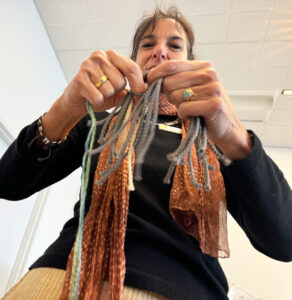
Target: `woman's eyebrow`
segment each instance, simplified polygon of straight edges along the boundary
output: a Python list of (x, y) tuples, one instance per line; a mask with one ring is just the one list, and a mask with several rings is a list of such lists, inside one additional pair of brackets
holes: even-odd
[[(173, 36), (168, 37), (168, 40), (172, 40), (171, 41), (175, 40), (179, 40), (184, 41), (182, 37), (175, 35)], [(140, 40), (149, 39), (154, 39), (156, 38), (154, 34), (150, 34), (145, 36)]]
[(149, 39), (154, 39), (155, 37), (155, 35), (151, 34), (145, 36), (140, 40)]
[(184, 42), (184, 39), (182, 37), (178, 36), (174, 35), (176, 36), (172, 36), (168, 38), (169, 41), (173, 41), (178, 40), (182, 42)]

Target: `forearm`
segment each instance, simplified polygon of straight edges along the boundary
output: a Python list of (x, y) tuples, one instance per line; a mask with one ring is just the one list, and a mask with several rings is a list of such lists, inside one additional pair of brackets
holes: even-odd
[(269, 256), (282, 261), (292, 261), (292, 238), (290, 233), (292, 230), (292, 193), (290, 188), (282, 173), (275, 164), (264, 152), (257, 137), (254, 148), (252, 152), (245, 160), (237, 162), (227, 167), (223, 167), (222, 171), (224, 176), (226, 188), (228, 209), (232, 215), (243, 229), (255, 248)]
[(36, 185), (41, 176), (40, 174), (45, 171), (48, 161), (40, 162), (36, 158), (47, 156), (47, 150), (43, 150), (42, 148), (35, 145), (35, 142), (29, 148), (29, 143), (35, 138), (36, 126), (36, 120), (30, 125), (25, 127), (20, 133), (17, 139), (12, 143), (3, 156), (0, 161), (0, 198), (16, 200), (25, 198), (37, 191)]
[[(35, 135), (37, 128), (37, 120), (22, 130), (18, 137), (4, 154), (0, 161), (0, 198), (15, 200), (25, 198), (34, 193), (63, 178), (80, 166), (82, 157), (84, 150), (84, 144), (88, 128), (86, 124), (88, 118), (84, 118), (72, 129), (66, 141), (60, 145), (49, 150), (45, 150), (38, 146), (35, 141)], [(46, 157), (48, 159), (41, 159)]]
[(43, 132), (44, 136), (48, 138), (51, 141), (63, 139), (68, 133), (85, 114), (83, 113), (78, 114), (74, 113), (64, 107), (62, 96), (56, 100), (56, 101), (49, 110), (43, 117), (42, 120)]

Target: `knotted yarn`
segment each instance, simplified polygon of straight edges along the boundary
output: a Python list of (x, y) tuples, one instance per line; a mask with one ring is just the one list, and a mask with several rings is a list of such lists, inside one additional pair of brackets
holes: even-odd
[[(60, 299), (99, 299), (103, 280), (109, 281), (109, 292), (108, 296), (110, 300), (121, 300), (125, 273), (125, 260), (124, 245), (127, 222), (130, 190), (134, 190), (133, 177), (137, 180), (142, 180), (141, 171), (145, 155), (154, 137), (159, 109), (159, 98), (162, 78), (152, 84), (142, 96), (138, 103), (133, 108), (133, 93), (129, 92), (121, 102), (106, 119), (96, 122), (92, 108), (87, 104), (92, 123), (86, 143), (82, 169), (82, 184), (79, 226), (75, 243), (68, 260), (66, 276), (62, 294)], [(170, 183), (173, 172), (175, 171), (171, 191), (169, 205), (170, 213), (179, 226), (187, 233), (196, 238), (199, 242), (202, 252), (215, 257), (228, 257), (229, 253), (227, 237), (225, 190), (222, 176), (220, 172), (218, 158), (224, 163), (228, 162), (216, 149), (212, 142), (208, 140), (205, 126), (202, 118), (192, 118), (182, 122), (182, 139), (178, 148), (166, 157), (172, 162), (164, 179), (164, 183)], [(90, 156), (100, 152), (99, 159), (95, 174), (90, 209), (84, 221), (84, 207), (90, 164)], [(92, 149), (96, 124), (104, 124), (98, 141), (100, 145), (97, 149)]]

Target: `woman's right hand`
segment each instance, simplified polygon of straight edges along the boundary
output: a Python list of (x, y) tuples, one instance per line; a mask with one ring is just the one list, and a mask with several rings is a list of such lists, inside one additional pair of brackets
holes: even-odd
[[(71, 112), (71, 114), (78, 116), (84, 116), (87, 112), (85, 103), (87, 99), (91, 104), (94, 111), (104, 111), (117, 105), (120, 100), (124, 97), (126, 93), (124, 89), (126, 85), (126, 77), (133, 92), (140, 92), (145, 90), (146, 86), (143, 80), (142, 73), (137, 64), (130, 59), (119, 54), (113, 50), (106, 51), (94, 51), (89, 58), (82, 63), (79, 71), (66, 88), (61, 98), (65, 109)], [(98, 89), (95, 85), (104, 74), (108, 78)]]
[[(43, 118), (43, 130), (45, 135), (49, 140), (53, 140), (63, 138), (70, 129), (83, 117), (87, 114), (86, 104), (86, 100), (89, 101), (94, 111), (104, 111), (117, 105), (126, 94), (125, 87), (128, 79), (131, 90), (136, 93), (145, 91), (146, 85), (143, 80), (142, 72), (137, 64), (129, 58), (123, 56), (112, 50), (106, 51), (94, 51), (89, 58), (82, 63), (79, 71), (66, 88), (63, 93), (56, 101), (48, 112)], [(103, 75), (107, 75), (107, 79), (98, 89), (95, 85)]]

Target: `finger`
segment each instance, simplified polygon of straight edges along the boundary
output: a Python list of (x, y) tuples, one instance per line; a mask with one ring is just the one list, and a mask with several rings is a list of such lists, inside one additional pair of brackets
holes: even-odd
[[(115, 92), (118, 92), (122, 90), (126, 85), (126, 81), (125, 77), (110, 61), (107, 56), (105, 52), (101, 51), (96, 51), (91, 55), (91, 59), (94, 63), (96, 67), (96, 73), (100, 75), (100, 72), (98, 72), (98, 69), (101, 69), (103, 73), (107, 76), (109, 81), (114, 89)], [(96, 78), (97, 74), (95, 77), (95, 81), (97, 79)], [(94, 70), (93, 68), (93, 73), (95, 73)]]
[(98, 107), (99, 111), (104, 111), (113, 107), (115, 107), (126, 95), (127, 93), (124, 89), (122, 90), (113, 96), (108, 98), (104, 99), (103, 103), (102, 101), (103, 106), (102, 108)]
[(154, 81), (160, 78), (164, 78), (168, 76), (183, 72), (192, 71), (193, 71), (209, 67), (210, 69), (212, 66), (212, 64), (208, 62), (195, 60), (170, 60), (165, 62), (164, 62), (155, 67), (150, 70), (147, 76), (147, 80), (148, 84), (150, 84)]
[(186, 101), (182, 103), (178, 106), (178, 116), (182, 119), (186, 119), (189, 117), (193, 116), (197, 117), (199, 116), (203, 117), (207, 120), (216, 119), (216, 118), (224, 109), (224, 103), (220, 97), (215, 97), (211, 99), (203, 99), (192, 101)]
[[(218, 82), (210, 82), (212, 83), (204, 84), (205, 85), (192, 86), (190, 87), (195, 94), (194, 99), (195, 97), (195, 101), (201, 100), (205, 101), (213, 97), (219, 96), (217, 97), (219, 97), (223, 95), (222, 91), (221, 86)], [(166, 95), (170, 102), (176, 105), (178, 105), (186, 101), (186, 100), (183, 95), (186, 90), (186, 88), (182, 89), (176, 89), (166, 94)]]
[(91, 79), (88, 74), (84, 73), (81, 74), (80, 73), (76, 79), (75, 79), (78, 83), (79, 92), (82, 98), (83, 98), (87, 99), (95, 110), (100, 111), (101, 111), (104, 105), (104, 97), (102, 93), (98, 90), (92, 82)]
[(182, 88), (186, 88), (194, 86), (197, 86), (208, 85), (213, 82), (218, 82), (219, 80), (217, 73), (210, 70), (207, 71), (203, 70), (197, 70), (195, 71), (188, 71), (179, 73), (172, 75), (167, 76), (163, 81), (162, 87), (164, 92), (170, 93), (171, 92), (178, 89)]
[[(97, 54), (95, 52), (89, 59), (82, 63), (81, 68), (81, 74), (84, 74), (83, 79), (84, 81), (85, 79), (85, 83), (83, 86), (83, 94), (92, 94), (89, 100), (94, 99), (98, 102), (103, 101), (103, 98), (107, 98), (113, 95), (114, 95), (115, 91), (112, 85), (108, 79), (108, 76), (103, 73), (103, 71), (98, 63), (93, 61), (93, 56)], [(93, 92), (92, 86), (99, 91), (98, 92), (93, 94), (91, 93)], [(106, 79), (104, 81), (100, 82), (103, 76), (106, 76)], [(86, 88), (90, 88), (90, 91), (86, 92)], [(103, 97), (102, 98), (100, 95), (101, 93)]]
[(146, 84), (144, 83), (142, 73), (138, 65), (130, 59), (119, 54), (113, 50), (107, 50), (106, 53), (109, 60), (128, 80), (130, 86), (132, 91), (135, 93), (140, 93), (145, 91), (146, 89)]
[(94, 85), (96, 89), (98, 89), (101, 94), (106, 98), (113, 96), (115, 94), (115, 90), (110, 81), (108, 77), (107, 77), (106, 81), (105, 81), (100, 84), (99, 85), (99, 80), (105, 75), (103, 74), (100, 75), (94, 74), (91, 75), (93, 85)]

